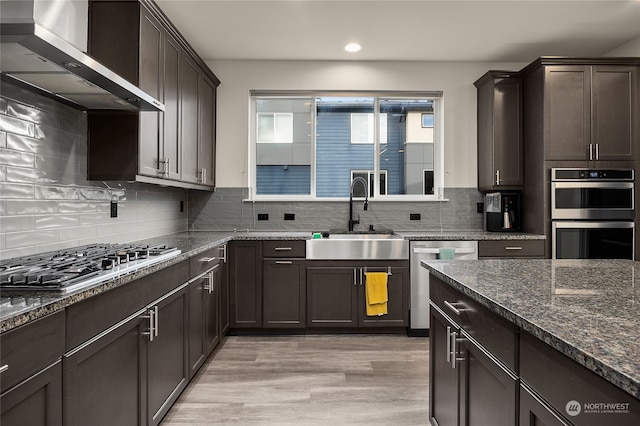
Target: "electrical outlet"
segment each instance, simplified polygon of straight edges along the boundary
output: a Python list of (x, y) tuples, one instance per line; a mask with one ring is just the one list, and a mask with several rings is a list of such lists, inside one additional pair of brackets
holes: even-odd
[(112, 218), (116, 218), (118, 213), (117, 204), (117, 202), (113, 201), (111, 201), (110, 206), (110, 217)]
[(421, 220), (421, 214), (419, 213), (410, 213), (410, 220)]
[(477, 205), (477, 213), (484, 213), (484, 203), (482, 202), (478, 202)]
[(258, 215), (257, 219), (260, 221), (264, 221), (269, 220), (269, 215), (265, 213), (258, 213)]
[(291, 213), (285, 213), (284, 216), (284, 220), (295, 220), (295, 214)]

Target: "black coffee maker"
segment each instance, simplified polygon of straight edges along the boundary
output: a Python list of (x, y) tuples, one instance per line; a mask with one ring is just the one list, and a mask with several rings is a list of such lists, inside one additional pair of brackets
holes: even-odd
[(484, 206), (485, 214), (485, 230), (492, 232), (522, 232), (521, 213), (521, 194), (517, 192), (497, 192), (495, 193), (489, 193), (485, 194)]

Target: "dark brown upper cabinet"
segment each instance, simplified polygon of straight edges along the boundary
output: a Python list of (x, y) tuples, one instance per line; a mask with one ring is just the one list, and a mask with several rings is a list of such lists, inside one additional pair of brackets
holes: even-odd
[(214, 189), (216, 89), (220, 82), (155, 4), (148, 0), (116, 1), (90, 0), (88, 53), (133, 83), (161, 100), (165, 106), (165, 112), (120, 113), (113, 111), (89, 112), (89, 180), (129, 180), (198, 189)]
[(482, 191), (522, 189), (524, 183), (523, 160), (523, 143), (522, 80), (516, 72), (494, 71), (489, 71), (474, 83), (477, 88), (478, 178), (478, 189)]
[(587, 161), (589, 166), (597, 166), (598, 161), (631, 161), (635, 159), (637, 108), (637, 84), (638, 66), (606, 65), (550, 65), (544, 67), (544, 112), (546, 161)]

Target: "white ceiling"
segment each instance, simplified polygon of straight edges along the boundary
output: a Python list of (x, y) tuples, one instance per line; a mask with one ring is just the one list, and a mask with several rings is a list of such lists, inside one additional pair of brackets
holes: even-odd
[[(204, 60), (332, 60), (501, 61), (528, 62), (540, 56), (600, 56), (640, 36), (640, 0), (449, 0), (445, 1), (427, 0), (352, 0), (348, 1), (330, 0), (155, 0)], [(344, 53), (343, 46), (352, 41), (362, 43), (363, 49), (355, 54)]]

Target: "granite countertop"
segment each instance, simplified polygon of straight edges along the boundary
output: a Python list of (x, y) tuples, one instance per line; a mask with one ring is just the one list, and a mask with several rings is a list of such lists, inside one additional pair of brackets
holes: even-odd
[(480, 303), (558, 350), (640, 400), (640, 340), (637, 335), (640, 328), (640, 262), (625, 260), (549, 260), (504, 259), (496, 260), (422, 261), (422, 263), (431, 273)]
[[(0, 300), (0, 333), (60, 310), (68, 306), (104, 292), (184, 260), (199, 253), (233, 240), (305, 240), (311, 238), (312, 232), (305, 231), (188, 231), (136, 241), (142, 244), (165, 244), (176, 247), (181, 250), (181, 254), (174, 258), (120, 277), (73, 292), (62, 294), (55, 292), (11, 292), (3, 291)], [(481, 231), (419, 232), (395, 232), (408, 240), (491, 240), (514, 239), (539, 239), (545, 237), (539, 235), (511, 233), (494, 233)]]

